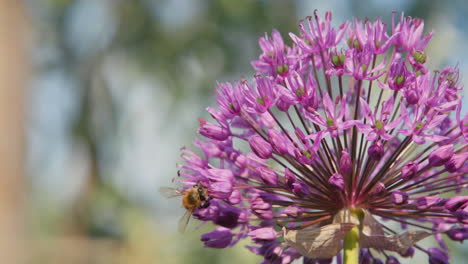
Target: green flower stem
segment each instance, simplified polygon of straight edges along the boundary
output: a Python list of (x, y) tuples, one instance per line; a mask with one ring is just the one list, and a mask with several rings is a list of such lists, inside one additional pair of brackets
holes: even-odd
[(359, 226), (355, 226), (345, 235), (344, 240), (344, 264), (358, 264), (359, 258)]
[[(344, 240), (344, 264), (358, 264), (359, 262), (359, 243), (360, 225), (357, 225), (354, 227), (345, 235)], [(351, 209), (351, 215), (357, 218), (360, 223), (363, 217), (363, 212), (360, 210), (355, 210)]]

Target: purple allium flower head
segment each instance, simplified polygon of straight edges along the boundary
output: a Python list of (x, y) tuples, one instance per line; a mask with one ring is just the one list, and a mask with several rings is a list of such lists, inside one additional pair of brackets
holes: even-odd
[[(206, 108), (214, 120), (209, 122), (201, 119), (199, 133), (204, 139), (194, 141), (200, 152), (182, 149), (184, 165), (180, 165), (180, 193), (185, 194), (197, 185), (207, 189), (203, 205), (193, 209), (193, 218), (217, 225), (215, 230), (202, 236), (205, 246), (219, 248), (230, 247), (242, 239), (251, 238), (253, 244), (248, 249), (264, 258), (264, 263), (289, 263), (304, 257), (304, 263), (343, 263), (343, 241), (350, 230), (359, 226), (360, 263), (398, 263), (398, 257), (412, 257), (415, 251), (427, 254), (430, 263), (448, 263), (448, 250), (443, 241), (445, 237), (460, 242), (467, 238), (468, 218), (468, 198), (454, 194), (466, 190), (468, 185), (468, 116), (461, 113), (461, 87), (458, 66), (436, 71), (427, 67), (430, 56), (425, 50), (433, 33), (424, 34), (424, 21), (394, 14), (390, 28), (380, 18), (375, 21), (355, 19), (336, 28), (331, 25), (332, 16), (328, 11), (323, 19), (316, 13), (302, 21), (297, 34), (289, 33), (291, 41), (285, 40), (277, 30), (259, 40), (261, 55), (252, 64), (256, 72), (252, 79), (217, 84), (216, 95), (217, 108)], [(417, 243), (430, 235), (440, 243), (441, 248), (426, 249)], [(396, 229), (387, 222), (398, 222), (403, 230)]]

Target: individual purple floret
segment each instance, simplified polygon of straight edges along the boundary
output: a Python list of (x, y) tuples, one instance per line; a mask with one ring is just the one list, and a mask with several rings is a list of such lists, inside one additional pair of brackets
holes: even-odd
[[(360, 258), (359, 263), (399, 263), (399, 258), (410, 258), (418, 252), (426, 255), (429, 263), (448, 263), (450, 253), (443, 240), (464, 241), (468, 236), (468, 199), (466, 193), (468, 182), (468, 114), (461, 113), (461, 87), (458, 66), (436, 70), (428, 69), (429, 54), (425, 50), (433, 34), (424, 32), (424, 20), (393, 14), (392, 25), (387, 27), (379, 17), (376, 21), (354, 19), (334, 28), (331, 13), (326, 12), (324, 20), (316, 12), (299, 24), (299, 34), (289, 33), (290, 39), (284, 39), (277, 30), (259, 39), (261, 55), (251, 64), (256, 72), (251, 79), (216, 84), (216, 107), (206, 109), (214, 119), (210, 121), (201, 119), (198, 132), (202, 138), (195, 141), (196, 152), (183, 147), (178, 182), (182, 185), (180, 192), (186, 194), (195, 187), (199, 187), (200, 206), (194, 209), (193, 218), (212, 223), (217, 227), (200, 238), (206, 247), (219, 248), (231, 247), (244, 238), (252, 242), (247, 249), (265, 258), (262, 263), (286, 264), (303, 257), (303, 263), (346, 263), (350, 234), (356, 235), (352, 240), (360, 250), (355, 255)], [(440, 248), (426, 248), (418, 241), (431, 238), (440, 244)]]

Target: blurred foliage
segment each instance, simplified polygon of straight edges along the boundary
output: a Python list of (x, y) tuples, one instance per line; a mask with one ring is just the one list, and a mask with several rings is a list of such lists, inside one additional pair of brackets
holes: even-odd
[[(257, 257), (247, 251), (241, 244), (232, 249), (223, 251), (203, 248), (199, 239), (201, 234), (210, 231), (213, 227), (205, 226), (196, 231), (178, 235), (172, 230), (166, 231), (155, 225), (146, 208), (117, 191), (102, 170), (102, 161), (106, 159), (109, 142), (100, 140), (93, 121), (97, 108), (109, 111), (104, 134), (115, 137), (114, 132), (119, 113), (119, 105), (110, 94), (108, 85), (102, 78), (102, 67), (107, 58), (116, 54), (122, 55), (147, 76), (156, 76), (162, 84), (161, 88), (174, 95), (178, 104), (184, 104), (186, 94), (198, 93), (201, 98), (212, 94), (214, 80), (227, 78), (225, 76), (251, 73), (249, 61), (256, 57), (258, 36), (275, 28), (287, 33), (296, 27), (295, 5), (284, 1), (251, 1), (247, 0), (233, 1), (198, 1), (202, 6), (200, 13), (190, 18), (188, 22), (168, 28), (157, 6), (168, 5), (170, 0), (154, 2), (141, 0), (127, 1), (123, 0), (105, 1), (114, 18), (116, 30), (107, 46), (98, 52), (77, 51), (74, 43), (69, 40), (70, 32), (70, 21), (82, 1), (64, 0), (49, 0), (31, 3), (31, 12), (38, 21), (35, 30), (39, 31), (36, 35), (42, 46), (53, 46), (58, 59), (37, 65), (37, 75), (61, 68), (77, 82), (79, 109), (74, 119), (73, 140), (86, 146), (90, 168), (85, 184), (80, 194), (70, 206), (64, 209), (53, 209), (46, 199), (39, 199), (32, 214), (36, 220), (33, 225), (36, 235), (52, 240), (67, 237), (78, 238), (77, 245), (84, 243), (82, 239), (88, 238), (98, 244), (114, 241), (118, 246), (103, 247), (104, 251), (83, 250), (77, 263), (86, 258), (86, 263), (160, 263), (233, 263), (259, 261)], [(58, 260), (57, 253), (49, 253), (50, 246), (44, 246), (39, 254), (45, 262)], [(202, 74), (194, 78), (186, 77), (194, 72), (187, 66), (189, 57), (193, 59)], [(104, 94), (104, 99), (97, 100), (93, 97), (97, 89)], [(108, 249), (116, 252), (106, 259)], [(186, 87), (189, 79), (190, 87)]]
[[(120, 140), (117, 129), (122, 107), (110, 91), (109, 84), (104, 78), (105, 62), (112, 57), (122, 57), (128, 64), (128, 72), (137, 71), (144, 76), (155, 79), (160, 83), (155, 94), (168, 93), (175, 98), (173, 109), (183, 107), (189, 96), (202, 100), (212, 97), (215, 80), (230, 80), (243, 75), (250, 76), (253, 72), (249, 62), (258, 56), (260, 51), (257, 44), (258, 37), (276, 28), (285, 36), (287, 32), (297, 32), (298, 14), (305, 1), (225, 0), (57, 0), (30, 1), (30, 11), (34, 20), (35, 41), (41, 49), (52, 48), (53, 59), (37, 63), (36, 76), (61, 68), (77, 84), (76, 99), (79, 106), (72, 120), (72, 145), (77, 143), (85, 146), (88, 156), (89, 168), (87, 177), (80, 193), (72, 203), (64, 208), (57, 208), (46, 199), (33, 197), (35, 205), (31, 215), (33, 232), (44, 239), (74, 237), (99, 243), (112, 240), (112, 245), (103, 247), (104, 253), (100, 251), (82, 251), (89, 256), (82, 262), (76, 261), (72, 263), (252, 263), (260, 260), (245, 249), (242, 243), (234, 248), (223, 251), (203, 248), (199, 240), (202, 233), (210, 231), (212, 227), (208, 225), (189, 233), (176, 235), (174, 230), (165, 230), (156, 224), (155, 218), (163, 216), (166, 212), (151, 212), (152, 206), (133, 200), (125, 193), (115, 187), (103, 168), (116, 166), (109, 161), (114, 149), (111, 145)], [(79, 32), (70, 32), (70, 21), (77, 11), (78, 6), (90, 1), (103, 2), (112, 16), (114, 30), (109, 41), (101, 48), (93, 47), (94, 43), (86, 43), (90, 50), (78, 51), (75, 43), (68, 38)], [(346, 3), (352, 8), (346, 11), (364, 17), (373, 14), (389, 16), (389, 9), (378, 8), (377, 1), (364, 1), (352, 0)], [(423, 17), (441, 7), (437, 1), (407, 1), (406, 14)], [(183, 9), (197, 7), (188, 17), (179, 21)], [(49, 252), (52, 246), (44, 242), (44, 252)], [(105, 120), (94, 121), (97, 115), (105, 115)], [(49, 258), (42, 253), (38, 253), (46, 264)], [(202, 113), (204, 103), (198, 109), (188, 110)], [(194, 134), (187, 134), (187, 143), (193, 139)], [(312, 15), (313, 9), (305, 13)]]

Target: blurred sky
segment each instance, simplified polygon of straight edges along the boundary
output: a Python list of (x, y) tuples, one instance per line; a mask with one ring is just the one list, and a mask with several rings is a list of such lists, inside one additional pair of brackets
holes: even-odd
[[(183, 214), (179, 200), (167, 200), (158, 193), (159, 186), (172, 186), (171, 179), (176, 176), (176, 163), (180, 162), (179, 149), (183, 146), (190, 146), (196, 136), (197, 117), (206, 117), (205, 107), (213, 104), (215, 81), (231, 81), (254, 74), (249, 62), (259, 56), (257, 41), (259, 36), (277, 27), (286, 38), (288, 32), (295, 32), (298, 21), (318, 9), (320, 14), (331, 11), (336, 25), (355, 16), (374, 19), (379, 16), (390, 25), (392, 10), (425, 19), (427, 32), (433, 30), (435, 34), (428, 48), (429, 64), (432, 69), (458, 64), (462, 75), (468, 77), (467, 21), (468, 6), (464, 0), (446, 1), (403, 0), (387, 1), (380, 0), (326, 1), (269, 1), (137, 0), (28, 0), (32, 24), (31, 44), (33, 53), (34, 73), (28, 96), (27, 145), (27, 169), (32, 191), (31, 200), (39, 208), (50, 208), (57, 216), (69, 212), (89, 189), (90, 182), (112, 193), (111, 197), (128, 206), (138, 208), (150, 216), (155, 224), (169, 230), (176, 230), (177, 217)], [(111, 218), (120, 215), (111, 210)], [(465, 95), (464, 112), (468, 109)], [(466, 77), (461, 82), (468, 84)], [(111, 221), (104, 216), (104, 222)]]

